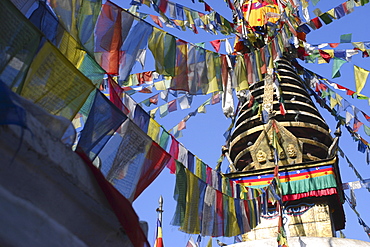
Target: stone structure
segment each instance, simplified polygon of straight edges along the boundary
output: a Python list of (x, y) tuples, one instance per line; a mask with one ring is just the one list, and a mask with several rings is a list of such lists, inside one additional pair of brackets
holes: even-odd
[[(10, 117), (18, 108), (19, 125), (15, 125), (17, 118), (10, 118), (13, 124), (0, 124), (0, 171), (0, 246), (62, 246), (132, 246), (109, 202), (97, 182), (89, 167), (83, 161), (71, 148), (60, 141), (63, 134), (70, 123), (68, 120), (49, 114), (39, 107), (17, 95), (13, 94), (10, 100), (16, 105), (11, 105), (7, 108), (7, 102), (3, 103), (2, 113)], [(141, 226), (147, 233), (148, 227), (146, 222), (142, 222)], [(1, 98), (6, 99), (11, 95), (5, 95), (3, 90)]]

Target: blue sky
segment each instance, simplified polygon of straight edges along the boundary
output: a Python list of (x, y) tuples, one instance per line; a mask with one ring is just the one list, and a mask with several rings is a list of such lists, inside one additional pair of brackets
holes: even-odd
[[(147, 221), (149, 225), (148, 241), (154, 243), (158, 201), (160, 195), (164, 197), (163, 230), (163, 237), (165, 246), (185, 246), (191, 235), (178, 231), (177, 227), (170, 225), (176, 205), (173, 195), (175, 180), (175, 175), (169, 173), (167, 168), (161, 174), (133, 204), (136, 211), (141, 220)], [(214, 168), (221, 153), (221, 146), (226, 143), (223, 134), (232, 121), (222, 114), (221, 104), (206, 106), (206, 113), (198, 114), (189, 120), (181, 138), (178, 139), (187, 149), (200, 158), (207, 164)], [(352, 42), (363, 42), (370, 41), (370, 30), (368, 26), (370, 22), (370, 3), (362, 7), (356, 7), (354, 12), (319, 29), (307, 34), (307, 42), (311, 44), (332, 43), (339, 42), (342, 34), (352, 33)], [(370, 178), (369, 167), (366, 163), (366, 155), (357, 151), (357, 144), (343, 127), (342, 130), (343, 134), (340, 140), (340, 147), (359, 172), (364, 179)], [(332, 80), (337, 83), (350, 89), (355, 90), (355, 84), (353, 70), (353, 64), (370, 71), (370, 58), (363, 58), (359, 55), (355, 55), (351, 62), (344, 64), (341, 69), (342, 76)], [(191, 108), (183, 111), (179, 110), (171, 113), (162, 119), (157, 115), (156, 120), (168, 130), (176, 125), (190, 112), (194, 110), (211, 96), (195, 96)], [(346, 202), (344, 205), (347, 223), (344, 232), (347, 238), (369, 241), (369, 239), (362, 227), (358, 224), (357, 217)], [(170, 33), (186, 41), (194, 43), (201, 42), (206, 42), (206, 49), (213, 50), (208, 41), (210, 41), (226, 37), (221, 35), (212, 35), (200, 30), (198, 35), (188, 31), (184, 32), (173, 29), (165, 29)], [(357, 209), (365, 223), (370, 224), (370, 216), (368, 212), (369, 192), (365, 189), (359, 189), (355, 191), (357, 199)], [(300, 60), (301, 65), (331, 80), (332, 63), (326, 64), (306, 64)], [(339, 164), (343, 182), (359, 181), (356, 176), (345, 160), (341, 159)], [(223, 0), (207, 0), (208, 4), (217, 11), (231, 21), (231, 13)], [(316, 8), (320, 8), (323, 13), (344, 2), (336, 0), (326, 1), (322, 0), (315, 6), (310, 3), (309, 8), (313, 19), (312, 11)], [(352, 99), (342, 92), (336, 91), (342, 97), (370, 116), (369, 104), (366, 100)], [(190, 0), (172, 0), (187, 7), (204, 12), (203, 4), (194, 3)], [(318, 108), (326, 120), (331, 130), (335, 130), (336, 123), (331, 115), (318, 106)], [(113, 0), (116, 4), (124, 8), (130, 7), (127, 0)], [(148, 97), (148, 95), (134, 95), (133, 98), (138, 102)], [(362, 92), (365, 96), (370, 96), (370, 86), (366, 85)], [(144, 5), (139, 11), (152, 14), (156, 14)], [(154, 69), (153, 64), (148, 60), (145, 71)], [(336, 49), (348, 49), (354, 46), (342, 44)], [(360, 134), (365, 140), (370, 141), (370, 137), (361, 130)], [(222, 242), (233, 243), (233, 239), (219, 238)], [(142, 67), (137, 64), (132, 72), (140, 72)], [(201, 241), (201, 246), (207, 246), (208, 236)], [(227, 167), (225, 161), (221, 169), (224, 173)], [(164, 100), (158, 104), (164, 104)], [(196, 235), (191, 236), (196, 239)], [(218, 245), (214, 241), (214, 246)]]

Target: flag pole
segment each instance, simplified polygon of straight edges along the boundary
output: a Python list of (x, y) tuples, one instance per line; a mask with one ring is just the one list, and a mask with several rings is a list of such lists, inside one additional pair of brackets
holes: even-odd
[(162, 222), (163, 204), (163, 199), (162, 194), (159, 198), (158, 203), (159, 201), (159, 206), (156, 210), (157, 214), (157, 227), (156, 240), (154, 246), (155, 247), (164, 247), (163, 241), (162, 228)]
[(164, 212), (163, 209), (163, 199), (162, 194), (159, 198), (158, 203), (159, 201), (159, 206), (156, 210), (158, 214), (158, 218), (160, 221), (162, 225), (162, 213)]

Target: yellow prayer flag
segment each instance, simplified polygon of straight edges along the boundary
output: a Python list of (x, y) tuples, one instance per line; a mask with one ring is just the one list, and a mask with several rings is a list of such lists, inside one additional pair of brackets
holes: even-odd
[(235, 236), (240, 234), (240, 228), (239, 228), (236, 216), (234, 200), (234, 198), (230, 197), (227, 198), (229, 199), (228, 202), (229, 210), (228, 214), (229, 232), (230, 233), (229, 237)]
[(327, 50), (322, 50), (325, 52), (329, 54), (332, 59), (334, 56), (334, 49), (329, 49)]
[(328, 11), (327, 12), (330, 16), (331, 17), (335, 19), (336, 19), (335, 14), (335, 9), (333, 8)]
[(336, 94), (337, 103), (341, 106), (342, 106), (342, 105), (341, 101), (344, 99), (338, 94)]
[(167, 89), (165, 84), (164, 80), (160, 80), (162, 81), (155, 82), (154, 85), (157, 91), (158, 90), (165, 90)]
[(369, 73), (370, 72), (362, 68), (355, 65), (354, 66), (354, 71), (356, 87), (356, 92), (359, 94), (364, 87)]
[(190, 10), (189, 10), (185, 8), (183, 10), (185, 14), (187, 20), (190, 25), (193, 25), (194, 23), (194, 21), (191, 14)]
[(158, 140), (160, 129), (160, 124), (152, 118), (150, 118), (148, 128), (148, 133), (147, 131), (148, 136), (150, 136), (155, 142), (159, 143), (159, 138)]
[(209, 239), (209, 240), (206, 247), (212, 247), (212, 235)]
[(187, 169), (185, 169), (187, 180), (186, 202), (188, 202), (185, 210), (184, 219), (180, 229), (181, 229), (188, 233), (193, 234), (198, 234), (200, 231), (200, 219), (198, 216), (198, 209), (200, 194), (198, 183), (199, 178), (197, 177)]
[(200, 159), (196, 156), (195, 155), (196, 161), (195, 165), (196, 165), (195, 173), (197, 177), (202, 178), (202, 167), (203, 163), (201, 159)]
[(235, 68), (235, 75), (237, 83), (236, 91), (240, 91), (245, 89), (249, 89), (249, 84), (247, 78), (247, 73), (246, 69), (245, 62), (243, 55), (238, 55), (237, 58)]
[(318, 64), (328, 63), (320, 56), (317, 57), (318, 61)]
[(30, 100), (43, 108), (51, 114), (63, 116), (68, 119), (72, 120), (84, 103), (89, 95), (95, 88), (91, 81), (85, 76), (63, 56), (58, 49), (48, 42), (45, 43), (36, 56), (31, 64), (29, 72), (26, 78), (20, 95)]
[(353, 46), (361, 50), (361, 51), (365, 51), (366, 50), (365, 46), (363, 42), (352, 42)]
[(199, 106), (197, 112), (200, 113), (206, 113), (206, 109), (205, 105), (201, 105), (200, 108)]
[(338, 104), (337, 99), (330, 96), (330, 108), (332, 109)]
[(61, 41), (59, 44), (59, 49), (68, 60), (77, 67), (79, 67), (83, 59), (86, 52), (82, 49), (77, 41), (66, 31), (64, 31)]
[(155, 108), (151, 110), (150, 111), (149, 113), (151, 118), (154, 118), (156, 113), (159, 108), (158, 106), (157, 108)]
[(219, 91), (219, 89), (216, 76), (215, 62), (214, 59), (215, 59), (214, 54), (213, 52), (206, 50), (207, 73), (208, 83), (208, 89), (206, 93), (207, 94)]

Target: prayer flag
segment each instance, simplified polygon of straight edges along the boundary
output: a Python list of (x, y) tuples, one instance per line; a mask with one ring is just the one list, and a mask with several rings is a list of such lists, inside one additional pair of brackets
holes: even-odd
[(213, 40), (215, 41), (210, 41), (211, 45), (212, 45), (216, 52), (219, 52), (220, 47), (221, 43), (221, 40)]
[(311, 20), (311, 21), (317, 30), (318, 29), (322, 27), (322, 23), (320, 21), (319, 17), (316, 17)]
[(320, 49), (319, 48), (319, 53), (322, 58), (328, 63), (329, 63), (331, 58), (330, 54)]
[(146, 49), (148, 42), (149, 36), (153, 33), (153, 28), (154, 27), (143, 21), (139, 21), (130, 31), (126, 39), (123, 44), (120, 52), (121, 56), (119, 62), (119, 75), (121, 80), (126, 80), (130, 73), (136, 61), (137, 56), (141, 53), (142, 50)]
[(176, 46), (175, 77), (172, 79), (171, 84), (171, 89), (176, 90), (182, 90), (187, 92), (189, 91), (188, 76), (188, 66), (187, 68), (188, 60), (188, 43), (182, 40), (178, 39), (176, 42)]
[(154, 28), (152, 33), (149, 39), (149, 48), (153, 55), (155, 60), (155, 64), (156, 72), (160, 74), (172, 76), (176, 75), (175, 74), (175, 70), (176, 48), (176, 42), (175, 37), (159, 29)]
[(343, 7), (341, 3), (339, 6), (338, 4), (338, 6), (334, 8), (335, 13), (335, 17), (338, 19), (339, 19), (345, 15), (345, 12)]
[(348, 34), (344, 34), (340, 36), (340, 43), (351, 43), (352, 33)]
[(359, 94), (364, 87), (366, 83), (367, 78), (369, 73), (370, 72), (362, 68), (355, 65), (354, 66), (354, 71), (356, 87), (356, 93), (358, 93)]
[(77, 148), (82, 148), (83, 151), (93, 160), (98, 154), (113, 134), (118, 128), (127, 118), (127, 116), (110, 102), (100, 91), (96, 89), (94, 101), (87, 119), (84, 128), (81, 133)]
[(162, 118), (166, 116), (166, 114), (167, 116), (169, 112), (168, 109), (168, 103), (165, 104), (159, 107), (160, 113), (160, 117)]
[(206, 247), (212, 247), (212, 237), (210, 237)]
[(177, 99), (175, 99), (169, 102), (168, 103), (168, 111), (171, 112), (176, 111), (177, 109)]
[(347, 61), (336, 57), (332, 58), (334, 59), (332, 73), (332, 78), (340, 77), (341, 75), (340, 73), (340, 69), (343, 64), (347, 62)]
[[(102, 7), (101, 13), (97, 21), (95, 33), (96, 40), (94, 52), (98, 62), (104, 69), (108, 74), (118, 74), (119, 66), (119, 49), (121, 48), (123, 40), (127, 35), (131, 27), (133, 20), (133, 16), (130, 18), (124, 18), (126, 21), (124, 27), (122, 27), (122, 14), (128, 15), (128, 13), (124, 12), (117, 6), (108, 0)], [(125, 35), (122, 35), (124, 31)]]
[(154, 247), (164, 247), (163, 239), (162, 238), (162, 227), (161, 222), (158, 218), (157, 221), (157, 225), (156, 238), (155, 242)]
[(18, 89), (21, 96), (22, 96), (35, 103), (53, 115), (58, 115), (66, 118), (72, 120), (83, 105), (88, 97), (95, 87), (90, 80), (86, 77), (72, 64), (66, 58), (57, 48), (47, 41), (44, 44), (32, 62), (30, 67), (22, 89)]
[(150, 16), (154, 23), (161, 27), (162, 28), (163, 28), (163, 24), (162, 23), (159, 19), (158, 16), (152, 15), (150, 15)]
[(198, 247), (195, 242), (193, 238), (191, 236), (190, 239), (189, 239), (187, 244), (186, 247)]

